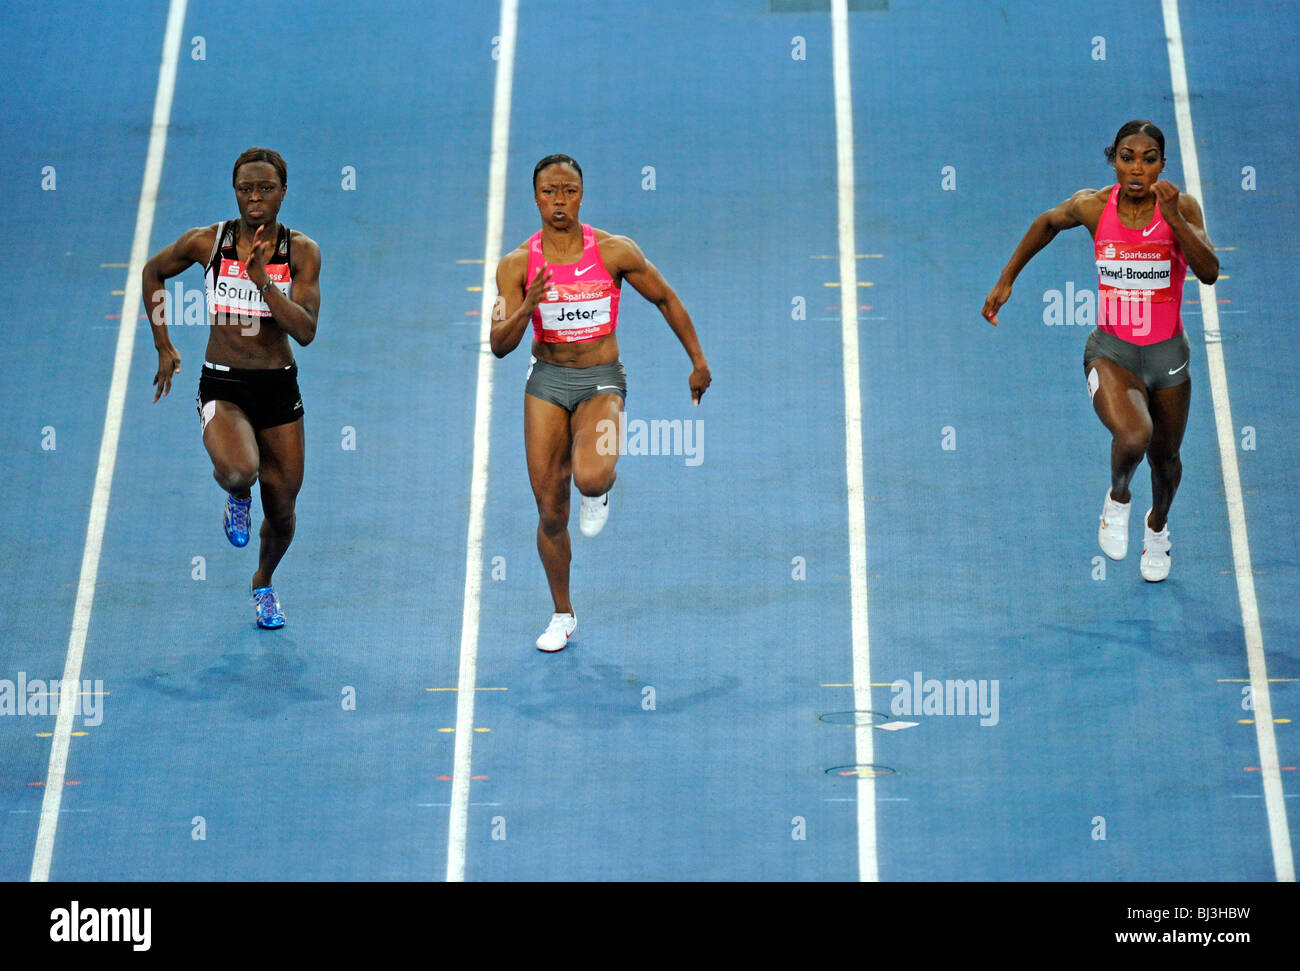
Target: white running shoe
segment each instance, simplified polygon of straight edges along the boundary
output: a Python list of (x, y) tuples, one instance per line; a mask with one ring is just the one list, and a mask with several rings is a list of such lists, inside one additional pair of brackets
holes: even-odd
[(536, 643), (539, 650), (550, 653), (558, 652), (566, 646), (568, 639), (577, 628), (576, 615), (568, 613), (554, 613), (546, 630), (538, 638)]
[(588, 537), (593, 537), (599, 534), (607, 521), (609, 513), (609, 491), (599, 497), (591, 497), (583, 496), (580, 509), (579, 523), (581, 532)]
[(1122, 504), (1113, 500), (1108, 490), (1100, 520), (1098, 537), (1101, 550), (1112, 560), (1121, 560), (1126, 557), (1128, 546), (1128, 531), (1131, 506), (1131, 502)]
[[(1145, 535), (1143, 549), (1140, 562), (1140, 569), (1143, 579), (1149, 582), (1157, 582), (1165, 580), (1168, 576), (1171, 568), (1171, 541), (1167, 522), (1164, 530), (1156, 533), (1146, 524), (1147, 520), (1144, 516)], [(1148, 518), (1151, 510), (1147, 511)]]

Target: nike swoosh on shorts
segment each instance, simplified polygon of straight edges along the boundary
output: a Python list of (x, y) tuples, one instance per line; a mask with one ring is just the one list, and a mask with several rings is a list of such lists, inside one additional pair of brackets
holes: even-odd
[(1169, 370), (1168, 373), (1169, 375), (1173, 375), (1177, 373), (1187, 366), (1188, 361), (1186, 361), (1177, 368)]

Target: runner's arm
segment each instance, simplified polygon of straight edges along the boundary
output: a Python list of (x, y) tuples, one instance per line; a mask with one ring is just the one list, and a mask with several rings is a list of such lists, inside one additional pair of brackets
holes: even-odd
[(294, 264), (291, 269), (291, 295), (287, 296), (274, 285), (263, 290), (263, 296), (277, 325), (302, 346), (309, 345), (316, 335), (320, 301), (319, 275), (321, 267), (321, 253), (317, 244), (308, 237), (297, 233), (298, 237), (293, 248)]
[[(1205, 229), (1202, 211), (1196, 199), (1186, 193), (1176, 193), (1175, 198), (1176, 204), (1176, 219), (1166, 219), (1186, 257), (1188, 265), (1199, 280), (1207, 285), (1212, 285), (1217, 281), (1220, 267), (1217, 255)], [(1163, 183), (1157, 182), (1157, 187)]]
[(634, 241), (620, 236), (616, 260), (619, 272), (642, 296), (657, 307), (689, 356), (693, 367), (690, 383), (693, 401), (697, 404), (711, 382), (711, 374), (692, 321), (680, 299), (658, 270), (646, 257)]
[(491, 349), (496, 357), (503, 358), (517, 347), (526, 332), (530, 318), (544, 297), (546, 288), (552, 278), (552, 273), (545, 264), (525, 293), (525, 277), (527, 270), (527, 253), (516, 249), (499, 262), (496, 276), (498, 292), (493, 308), (490, 341)]
[(142, 294), (156, 349), (159, 355), (159, 365), (153, 383), (156, 388), (153, 402), (169, 394), (172, 377), (180, 371), (181, 358), (170, 340), (167, 328), (165, 280), (178, 275), (190, 266), (205, 259), (214, 243), (215, 227), (209, 226), (188, 230), (174, 243), (166, 247), (147, 261), (142, 271)]
[(1078, 206), (1087, 196), (1095, 194), (1095, 190), (1083, 189), (1051, 209), (1039, 215), (1033, 222), (1018, 245), (1002, 272), (997, 283), (986, 298), (982, 315), (996, 326), (998, 311), (1010, 298), (1014, 281), (1033, 256), (1050, 243), (1060, 231), (1084, 224), (1078, 213)]

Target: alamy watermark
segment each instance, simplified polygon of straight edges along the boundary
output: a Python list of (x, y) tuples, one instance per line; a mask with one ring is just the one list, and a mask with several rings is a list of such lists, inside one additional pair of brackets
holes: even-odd
[(82, 907), (79, 901), (73, 899), (67, 908), (60, 907), (51, 910), (49, 938), (53, 942), (114, 942), (131, 943), (133, 951), (148, 951), (151, 946), (151, 908), (104, 908)]
[[(247, 316), (225, 310), (210, 310), (206, 288), (188, 288), (178, 279), (171, 290), (163, 287), (163, 300), (154, 304), (149, 318), (155, 326), (170, 325), (199, 326), (209, 324), (216, 326), (237, 326), (243, 336), (257, 336), (260, 331), (262, 316)], [(257, 292), (250, 280), (240, 292), (245, 300), (251, 299), (251, 295)], [(240, 283), (221, 280), (218, 285), (234, 287)], [(281, 291), (289, 295), (285, 287), (280, 286)]]
[(75, 715), (83, 717), (85, 727), (96, 727), (103, 722), (102, 699), (105, 693), (102, 680), (86, 681), (70, 686), (58, 680), (29, 679), (24, 671), (19, 671), (15, 680), (0, 679), (0, 715), (27, 716), (57, 716), (65, 692), (71, 695)]
[(685, 456), (685, 465), (692, 467), (701, 466), (703, 459), (703, 420), (699, 419), (634, 419), (628, 420), (625, 412), (620, 412), (617, 422), (606, 418), (598, 421), (596, 427), (599, 436), (596, 447), (599, 455), (623, 455)]
[[(1100, 300), (1096, 291), (1089, 288), (1077, 288), (1072, 280), (1067, 282), (1063, 290), (1052, 288), (1043, 292), (1043, 323), (1048, 326), (1092, 326), (1102, 324), (1128, 331), (1134, 337), (1143, 337), (1150, 333), (1153, 321), (1153, 291), (1132, 289), (1118, 290), (1106, 287)], [(1143, 272), (1129, 267), (1121, 267), (1116, 273), (1138, 273)]]
[(891, 710), (894, 715), (979, 715), (981, 726), (990, 727), (999, 723), (999, 680), (924, 679), (921, 671), (915, 671), (911, 681), (899, 679), (891, 683)]

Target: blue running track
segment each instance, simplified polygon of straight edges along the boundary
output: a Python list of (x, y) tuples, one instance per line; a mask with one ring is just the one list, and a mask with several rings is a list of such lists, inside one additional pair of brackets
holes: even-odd
[[(1167, 134), (1168, 178), (1185, 185), (1159, 2), (987, 3), (896, 1), (849, 15), (872, 712), (854, 714), (831, 19), (825, 11), (775, 12), (762, 0), (659, 1), (650, 16), (592, 0), (522, 0), (510, 124), (503, 245), (512, 249), (539, 226), (528, 179), (538, 157), (566, 151), (584, 165), (584, 221), (634, 239), (680, 294), (698, 329), (715, 381), (697, 410), (690, 405), (688, 359), (656, 310), (628, 288), (619, 333), (633, 423), (685, 422), (694, 452), (622, 457), (608, 527), (594, 540), (571, 530), (578, 633), (560, 655), (532, 647), (551, 613), (523, 456), (522, 395), (528, 347), (494, 363), (466, 865), (467, 880), (844, 881), (859, 878), (858, 792), (874, 795), (879, 878), (890, 881), (1268, 881), (1276, 879), (1198, 290), (1190, 274), (1184, 306), (1194, 384), (1168, 582), (1144, 584), (1136, 562), (1100, 559), (1095, 522), (1108, 482), (1109, 438), (1089, 407), (1081, 364), (1087, 319), (1049, 324), (1052, 300), (1097, 287), (1087, 231), (1066, 232), (1025, 269), (995, 330), (978, 316), (986, 293), (1032, 218), (1080, 188), (1113, 181), (1101, 149), (1130, 117), (1149, 117)], [(257, 551), (229, 547), (193, 403), (206, 331), (173, 321), (184, 365), (169, 398), (151, 404), (156, 357), (141, 306), (81, 675), (92, 691), (73, 727), (50, 873), (51, 880), (443, 880), (447, 865), (476, 392), (498, 11), (495, 4), (328, 3), (189, 5), (149, 252), (195, 226), (235, 215), (229, 166), (248, 145), (273, 146), (289, 163), (283, 220), (323, 249), (319, 338), (296, 352), (306, 412), (307, 466), (295, 541), (275, 576), (288, 626), (259, 632), (246, 591)], [(30, 878), (56, 720), (47, 684), (65, 670), (168, 10), (151, 1), (122, 14), (98, 4), (6, 10), (0, 259), (8, 328), (0, 349), (0, 439), (8, 481), (0, 585), (0, 880)], [(1181, 18), (1206, 221), (1223, 263), (1216, 294), (1286, 810), (1296, 817), (1300, 570), (1291, 485), (1300, 467), (1300, 350), (1292, 335), (1300, 288), (1289, 265), (1300, 184), (1289, 154), (1300, 119), (1300, 6), (1183, 0)], [(981, 712), (906, 706), (898, 681), (967, 682)], [(874, 782), (856, 782), (854, 718), (873, 720)], [(195, 267), (168, 285), (194, 295), (204, 283)], [(1145, 465), (1133, 480), (1138, 513), (1151, 498)]]

